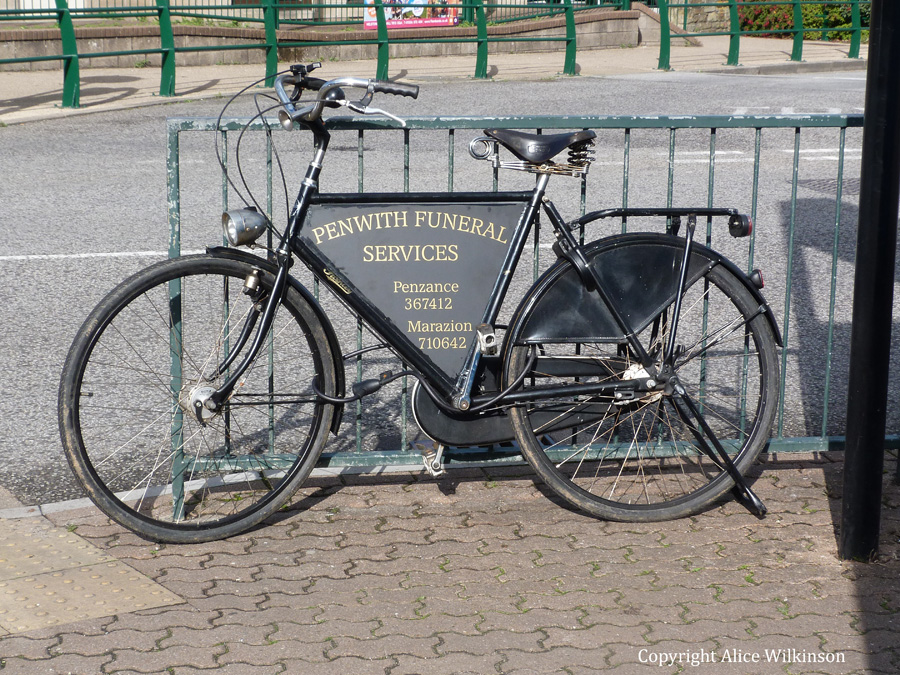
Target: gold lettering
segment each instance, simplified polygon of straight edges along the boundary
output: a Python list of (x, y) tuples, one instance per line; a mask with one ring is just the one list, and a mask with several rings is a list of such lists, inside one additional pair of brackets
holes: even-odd
[(324, 227), (313, 227), (313, 233), (316, 239), (316, 243), (317, 245), (321, 243), (324, 232)]

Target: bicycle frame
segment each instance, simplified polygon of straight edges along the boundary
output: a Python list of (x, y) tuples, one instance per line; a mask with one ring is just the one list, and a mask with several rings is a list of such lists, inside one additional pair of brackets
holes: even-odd
[[(588, 264), (581, 245), (554, 205), (545, 196), (550, 174), (538, 174), (534, 189), (529, 192), (354, 194), (319, 194), (318, 181), (331, 135), (320, 121), (316, 121), (300, 123), (313, 133), (315, 149), (275, 254), (279, 271), (257, 328), (256, 338), (227, 382), (209, 397), (213, 405), (221, 405), (257, 354), (272, 323), (275, 311), (287, 284), (287, 274), (295, 254), (344, 305), (354, 312), (423, 380), (423, 384), (439, 407), (460, 412), (501, 403), (517, 403), (568, 394), (622, 395), (623, 389), (635, 393), (656, 386), (657, 366), (638, 339), (616, 300), (607, 293), (595, 270)], [(491, 392), (472, 395), (483, 353), (474, 339), (468, 344), (465, 358), (457, 372), (449, 373), (440, 367), (396, 325), (357, 285), (336, 269), (336, 265), (305, 234), (304, 227), (312, 207), (359, 203), (416, 205), (450, 201), (488, 205), (521, 204), (522, 210), (508, 242), (506, 252), (485, 302), (480, 324), (493, 327), (505, 299), (526, 242), (541, 211), (547, 216), (558, 239), (553, 251), (574, 266), (585, 286), (598, 296), (611, 315), (621, 337), (646, 372), (646, 377), (614, 383), (595, 383), (531, 388), (528, 392)], [(632, 209), (626, 215), (689, 216), (677, 295), (678, 302), (684, 289), (696, 215), (738, 215), (733, 209)], [(609, 216), (609, 212), (594, 212), (576, 221), (576, 225)], [(672, 329), (666, 355), (667, 362), (672, 360), (676, 336)], [(541, 364), (546, 369), (552, 369), (551, 364)]]

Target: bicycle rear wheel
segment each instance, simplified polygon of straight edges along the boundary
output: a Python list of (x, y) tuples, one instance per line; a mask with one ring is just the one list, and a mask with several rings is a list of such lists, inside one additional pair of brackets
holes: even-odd
[[(253, 266), (247, 262), (204, 255), (178, 258), (149, 267), (122, 283), (98, 305), (78, 332), (65, 364), (60, 387), (59, 414), (61, 435), (69, 463), (85, 490), (102, 511), (124, 526), (149, 539), (173, 543), (200, 542), (231, 536), (252, 527), (279, 509), (311, 471), (324, 445), (334, 412), (333, 406), (318, 403), (309, 386), (315, 376), (324, 392), (335, 392), (335, 373), (329, 344), (314, 310), (299, 293), (289, 287), (264, 346), (220, 412), (205, 420), (192, 410), (199, 390), (221, 386), (228, 372), (216, 375), (260, 299), (241, 292)], [(259, 278), (264, 293), (271, 291), (272, 275), (261, 271)]]
[[(775, 334), (768, 320), (760, 311), (760, 304), (737, 277), (722, 265), (713, 265), (686, 290), (677, 331), (675, 372), (685, 391), (681, 397), (670, 389), (618, 399), (612, 394), (561, 397), (512, 408), (510, 415), (522, 451), (542, 479), (566, 501), (600, 518), (625, 521), (657, 521), (686, 516), (703, 509), (734, 485), (712, 448), (715, 444), (684, 404), (689, 398), (742, 474), (766, 444), (775, 415), (778, 377)], [(624, 343), (563, 343), (539, 344), (538, 361), (524, 387), (572, 383), (615, 382), (648, 377)], [(673, 308), (669, 304), (638, 336), (648, 353), (660, 361), (669, 337)], [(514, 333), (505, 382), (510, 383), (526, 366), (532, 345), (518, 344)]]

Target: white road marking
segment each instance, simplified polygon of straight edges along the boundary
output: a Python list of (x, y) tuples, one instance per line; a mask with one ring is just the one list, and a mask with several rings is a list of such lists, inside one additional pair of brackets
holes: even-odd
[[(0, 262), (23, 261), (62, 260), (71, 260), (105, 258), (130, 258), (153, 257), (168, 257), (168, 251), (136, 251), (134, 252), (81, 253), (79, 254), (46, 254), (12, 255), (0, 256)], [(182, 251), (180, 255), (187, 255), (204, 253), (204, 250), (190, 250), (186, 251)]]

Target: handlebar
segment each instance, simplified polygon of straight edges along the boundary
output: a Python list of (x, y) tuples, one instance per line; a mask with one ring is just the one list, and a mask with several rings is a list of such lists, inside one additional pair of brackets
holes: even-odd
[[(418, 98), (419, 86), (387, 81), (354, 77), (341, 77), (326, 81), (317, 78), (307, 77), (305, 72), (292, 70), (276, 77), (274, 86), (276, 93), (283, 107), (278, 116), (282, 126), (289, 130), (295, 121), (312, 122), (320, 119), (324, 107), (350, 104), (344, 97), (342, 88), (358, 88), (365, 89), (367, 93), (354, 109), (364, 113), (373, 93), (383, 93)], [(285, 84), (305, 89), (317, 90), (318, 94), (315, 100), (309, 105), (303, 107), (298, 110), (285, 90)]]

